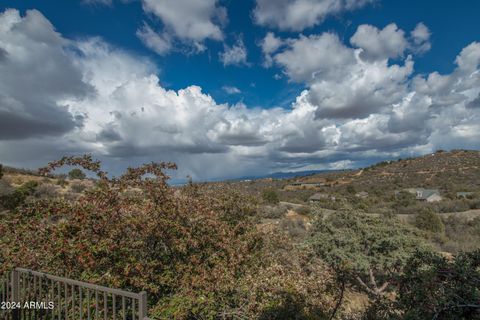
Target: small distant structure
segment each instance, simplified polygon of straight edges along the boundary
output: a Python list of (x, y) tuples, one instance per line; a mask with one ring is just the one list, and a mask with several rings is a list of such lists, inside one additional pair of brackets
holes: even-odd
[(368, 192), (364, 191), (362, 191), (357, 193), (354, 195), (358, 198), (360, 198), (364, 199), (368, 197), (369, 196)]
[(309, 197), (309, 202), (314, 203), (312, 202), (317, 202), (327, 200), (335, 201), (336, 199), (335, 197), (325, 193), (316, 193)]
[(456, 195), (457, 198), (463, 198), (465, 199), (473, 197), (475, 193), (473, 192), (457, 192)]
[(442, 200), (444, 198), (442, 198), (438, 189), (434, 189), (414, 188), (411, 188), (403, 190), (415, 195), (416, 199), (420, 201), (433, 202), (437, 202)]

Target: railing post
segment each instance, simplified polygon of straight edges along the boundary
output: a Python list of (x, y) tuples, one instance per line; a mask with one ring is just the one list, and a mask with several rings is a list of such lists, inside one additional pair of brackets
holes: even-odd
[(139, 320), (145, 320), (147, 317), (147, 294), (145, 291), (143, 291), (139, 293)]
[[(18, 271), (17, 272), (14, 268), (11, 275), (11, 302), (18, 303), (20, 303), (20, 291), (19, 293), (20, 285), (20, 279)], [(12, 314), (13, 320), (19, 320), (20, 318), (20, 310), (15, 306), (12, 311)]]

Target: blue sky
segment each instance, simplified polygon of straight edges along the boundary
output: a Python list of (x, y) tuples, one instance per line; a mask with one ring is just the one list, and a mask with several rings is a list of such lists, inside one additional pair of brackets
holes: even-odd
[[(160, 80), (163, 86), (177, 90), (193, 84), (199, 85), (219, 102), (235, 103), (241, 101), (250, 106), (272, 107), (277, 106), (288, 107), (303, 88), (302, 84), (292, 84), (286, 77), (276, 81), (274, 75), (283, 73), (280, 68), (262, 68), (262, 51), (257, 45), (270, 29), (254, 24), (251, 19), (251, 13), (255, 6), (255, 1), (223, 1), (228, 11), (228, 22), (224, 30), (226, 44), (234, 44), (238, 36), (242, 37), (248, 50), (248, 61), (251, 66), (223, 66), (217, 55), (223, 50), (222, 42), (207, 40), (207, 51), (201, 54), (191, 54), (173, 53), (162, 56), (157, 55), (143, 45), (135, 33), (145, 20), (158, 28), (162, 28), (162, 23), (153, 16), (143, 13), (141, 1), (132, 1), (128, 3), (114, 2), (110, 5), (103, 5), (101, 1), (88, 4), (81, 1), (46, 1), (38, 0), (28, 1), (6, 0), (3, 8), (17, 8), (23, 12), (29, 9), (38, 9), (49, 19), (58, 31), (68, 38), (80, 38), (100, 36), (110, 43), (138, 54), (150, 57), (158, 65)], [(378, 1), (359, 10), (329, 17), (320, 25), (308, 28), (301, 32), (306, 35), (332, 30), (345, 39), (350, 39), (358, 25), (366, 23), (381, 27), (393, 22), (403, 29), (412, 30), (418, 22), (424, 22), (432, 31), (431, 41), (434, 45), (433, 49), (416, 59), (415, 65), (416, 72), (425, 73), (436, 71), (443, 73), (449, 72), (454, 68), (453, 59), (465, 45), (479, 39), (480, 32), (478, 18), (480, 3), (472, 1), (418, 1)], [(242, 94), (228, 95), (221, 87), (232, 86), (241, 89)], [(277, 34), (284, 37), (295, 37), (299, 32), (282, 31)]]
[(290, 0), (256, 0), (248, 1), (184, 0), (172, 2), (161, 0), (19, 1), (2, 1), (0, 22), (5, 26), (0, 32), (0, 93), (0, 126), (0, 161), (11, 165), (36, 166), (61, 155), (88, 152), (103, 160), (112, 172), (150, 160), (170, 160), (179, 163), (178, 178), (188, 174), (199, 179), (221, 178), (286, 170), (323, 169), (361, 166), (383, 159), (421, 154), (441, 148), (478, 148), (480, 97), (478, 63), (480, 48), (480, 3), (472, 1)]

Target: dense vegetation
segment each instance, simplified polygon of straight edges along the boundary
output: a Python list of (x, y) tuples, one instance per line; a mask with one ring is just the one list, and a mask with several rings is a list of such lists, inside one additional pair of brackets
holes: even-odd
[[(149, 295), (150, 316), (155, 319), (457, 319), (480, 319), (480, 218), (463, 219), (453, 216), (441, 218), (432, 208), (423, 205), (410, 223), (406, 223), (390, 211), (379, 214), (370, 214), (365, 210), (375, 205), (373, 199), (356, 197), (360, 186), (339, 186), (337, 196), (345, 196), (339, 201), (326, 200), (313, 205), (302, 200), (299, 204), (279, 202), (285, 194), (281, 188), (282, 182), (272, 181), (256, 187), (255, 182), (224, 184), (196, 184), (191, 182), (181, 188), (169, 187), (167, 171), (177, 168), (171, 163), (152, 163), (136, 168), (130, 168), (119, 178), (110, 178), (90, 156), (64, 158), (39, 171), (40, 177), (34, 181), (21, 181), (0, 195), (0, 274), (16, 265), (89, 282), (136, 291), (146, 290)], [(96, 175), (96, 180), (66, 181), (64, 176), (53, 176), (52, 171), (63, 166), (77, 166)], [(401, 207), (418, 205), (406, 194), (395, 199), (393, 205)], [(246, 192), (240, 186), (251, 186), (255, 192)], [(308, 190), (299, 190), (303, 198)], [(336, 210), (324, 210), (326, 205)]]
[[(254, 202), (230, 189), (218, 195), (189, 184), (180, 194), (166, 184), (168, 178), (163, 170), (174, 169), (175, 165), (168, 163), (153, 163), (127, 171), (124, 175), (116, 179), (109, 179), (97, 163), (85, 158), (65, 158), (52, 164), (45, 172), (62, 165), (79, 165), (94, 172), (98, 178), (97, 188), (86, 191), (81, 198), (70, 201), (60, 197), (25, 203), (0, 220), (0, 266), (3, 271), (17, 265), (82, 280), (136, 291), (148, 290), (152, 315), (159, 318), (192, 318), (272, 317), (301, 313), (308, 317), (315, 317), (330, 311), (327, 286), (331, 278), (328, 269), (319, 261), (311, 258), (307, 249), (296, 250), (281, 236), (266, 236), (257, 231), (250, 219), (255, 212)], [(287, 256), (295, 258), (289, 262)]]
[(396, 218), (384, 218), (372, 217), (352, 212), (344, 211), (327, 217), (323, 219), (317, 219), (313, 228), (310, 241), (315, 252), (344, 278), (349, 279), (355, 287), (375, 297), (382, 296), (389, 290), (395, 276), (403, 271), (406, 261), (415, 250), (428, 250), (421, 237), (421, 232), (401, 223)]

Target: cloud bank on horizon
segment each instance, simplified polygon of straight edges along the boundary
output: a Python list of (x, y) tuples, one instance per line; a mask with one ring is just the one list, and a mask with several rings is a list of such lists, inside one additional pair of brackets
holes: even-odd
[[(434, 71), (424, 75), (415, 73), (415, 59), (432, 48), (431, 31), (421, 20), (412, 30), (403, 30), (395, 22), (382, 26), (359, 24), (350, 39), (343, 39), (333, 30), (307, 34), (301, 32), (320, 24), (328, 17), (371, 5), (373, 1), (333, 0), (282, 0), (283, 6), (272, 0), (256, 0), (250, 23), (264, 27), (265, 31), (256, 48), (249, 48), (240, 35), (228, 43), (224, 27), (228, 22), (228, 9), (216, 0), (176, 1), (174, 5), (165, 1), (142, 0), (142, 7), (145, 13), (161, 21), (164, 29), (158, 30), (144, 20), (135, 34), (144, 45), (160, 56), (168, 54), (205, 54), (211, 41), (224, 46), (214, 58), (226, 68), (277, 68), (291, 85), (298, 84), (304, 87), (288, 108), (269, 106), (249, 106), (241, 101), (235, 104), (220, 103), (196, 84), (177, 90), (168, 89), (161, 84), (158, 67), (152, 59), (112, 44), (100, 37), (67, 38), (40, 11), (33, 9), (21, 14), (17, 9), (6, 9), (0, 13), (0, 162), (28, 167), (37, 166), (66, 154), (90, 153), (106, 162), (109, 171), (115, 173), (127, 166), (155, 160), (175, 161), (179, 166), (178, 177), (192, 176), (196, 179), (231, 177), (285, 170), (335, 169), (361, 165), (372, 160), (420, 154), (443, 148), (480, 148), (480, 42), (466, 43), (453, 62), (455, 66), (452, 72), (444, 74)], [(220, 90), (235, 97), (244, 91), (226, 83)], [(248, 51), (260, 51), (261, 62), (256, 66), (250, 61)], [(100, 3), (112, 5), (111, 0)]]

